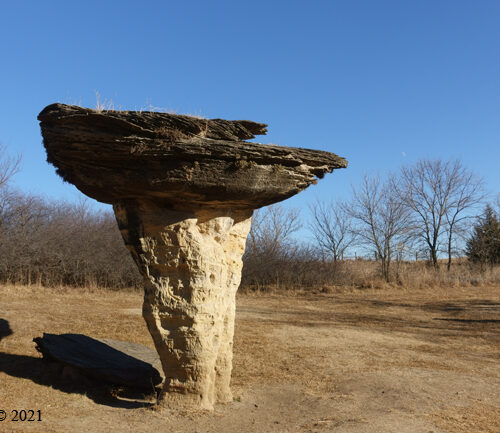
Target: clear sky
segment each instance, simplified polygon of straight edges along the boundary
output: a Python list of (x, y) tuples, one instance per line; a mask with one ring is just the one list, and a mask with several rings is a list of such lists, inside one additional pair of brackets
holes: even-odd
[(105, 1), (21, 1), (3, 2), (0, 11), (0, 140), (12, 154), (23, 153), (23, 170), (14, 180), (15, 187), (54, 198), (78, 199), (80, 193), (72, 186), (63, 184), (46, 161), (36, 117), (43, 107), (54, 102), (72, 103), (95, 108), (97, 91), (117, 109), (140, 109), (149, 105), (211, 118), (246, 119), (269, 123), (269, 134), (258, 141), (332, 151), (349, 159), (349, 169), (336, 171), (286, 203), (300, 208), (315, 200), (345, 195), (365, 171), (384, 173), (421, 158), (461, 158), (465, 165), (484, 177), (492, 195), (500, 191), (500, 1), (423, 0), (261, 1)]

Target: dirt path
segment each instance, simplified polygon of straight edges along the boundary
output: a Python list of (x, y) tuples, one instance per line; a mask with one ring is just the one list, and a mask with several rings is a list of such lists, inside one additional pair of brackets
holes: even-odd
[[(500, 432), (500, 289), (496, 288), (478, 288), (420, 292), (357, 291), (330, 295), (239, 297), (234, 352), (233, 388), (235, 399), (231, 405), (217, 406), (215, 413), (178, 413), (159, 410), (132, 402), (113, 398), (107, 388), (96, 384), (78, 383), (51, 370), (40, 359), (31, 340), (43, 332), (78, 332), (94, 337), (126, 340), (153, 346), (140, 315), (141, 295), (132, 293), (84, 293), (0, 286), (0, 317), (3, 321), (4, 339), (0, 319), (0, 410), (41, 409), (43, 421), (28, 423), (0, 422), (0, 431), (75, 432), (285, 432), (492, 432)], [(5, 322), (14, 333), (7, 336)]]

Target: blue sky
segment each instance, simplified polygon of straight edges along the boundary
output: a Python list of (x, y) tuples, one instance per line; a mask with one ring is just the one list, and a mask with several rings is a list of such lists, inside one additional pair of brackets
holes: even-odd
[(425, 0), (253, 1), (51, 1), (4, 2), (0, 14), (1, 67), (0, 72), (0, 140), (12, 154), (23, 153), (23, 170), (14, 180), (14, 186), (49, 197), (77, 200), (81, 194), (72, 186), (63, 184), (46, 162), (36, 115), (47, 105), (56, 101), (96, 107), (95, 90), (118, 109), (140, 109), (150, 105), (183, 113), (231, 119), (247, 119), (269, 123), (269, 134), (257, 141), (328, 150), (348, 158), (350, 167), (325, 177), (320, 183), (288, 201), (286, 206), (304, 207), (318, 198), (345, 197), (364, 171), (384, 173), (423, 158), (461, 158), (465, 165), (484, 177), (492, 195), (500, 191), (500, 1)]

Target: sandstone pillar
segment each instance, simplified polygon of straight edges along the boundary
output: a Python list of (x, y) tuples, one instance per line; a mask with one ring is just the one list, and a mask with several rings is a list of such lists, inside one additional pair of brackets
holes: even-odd
[(164, 385), (163, 400), (168, 405), (176, 407), (180, 405), (199, 406), (210, 409), (215, 402), (228, 402), (232, 400), (230, 385), (236, 292), (240, 282), (242, 265), (242, 257), (251, 220), (251, 211), (203, 210), (192, 212), (181, 212), (162, 208), (149, 201), (129, 201), (115, 204), (114, 208), (119, 227), (126, 243), (145, 278), (145, 290), (143, 314), (161, 359), (166, 380)]
[(230, 384), (236, 291), (240, 282), (243, 253), (253, 210), (291, 197), (335, 169), (347, 167), (346, 160), (330, 152), (263, 144), (246, 141), (267, 132), (267, 125), (246, 120), (203, 119), (166, 113), (123, 111), (97, 111), (76, 106), (51, 104), (38, 115), (48, 162), (56, 167), (59, 175), (90, 197), (112, 205), (124, 240), (145, 279), (143, 314), (162, 362), (166, 380), (162, 399), (167, 405), (212, 408), (214, 403), (231, 401)]

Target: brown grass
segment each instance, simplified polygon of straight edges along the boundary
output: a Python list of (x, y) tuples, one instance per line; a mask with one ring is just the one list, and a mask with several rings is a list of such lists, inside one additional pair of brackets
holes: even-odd
[(293, 293), (239, 296), (234, 351), (233, 390), (235, 399), (232, 404), (218, 407), (213, 414), (180, 413), (156, 411), (114, 398), (112, 389), (97, 383), (83, 384), (64, 377), (41, 361), (31, 339), (45, 332), (59, 333), (76, 332), (99, 338), (120, 339), (153, 346), (140, 314), (142, 295), (134, 291), (120, 292), (15, 286), (0, 286), (0, 318), (8, 321), (13, 333), (0, 340), (0, 409), (41, 409), (43, 423), (0, 423), (0, 431), (64, 432), (69, 431), (104, 432), (116, 431), (281, 432), (321, 432), (326, 431), (359, 432), (387, 431), (402, 432), (494, 432), (500, 424), (500, 370), (497, 365), (500, 354), (499, 326), (500, 299), (499, 286), (436, 288), (416, 290), (386, 288), (361, 290), (346, 288), (330, 294)]
[[(259, 284), (243, 286), (240, 290), (247, 293), (255, 291), (260, 292), (274, 292), (305, 291), (329, 293), (333, 293), (356, 289), (408, 290), (446, 289), (478, 287), (491, 287), (500, 286), (500, 266), (485, 266), (484, 268), (470, 264), (466, 259), (455, 259), (449, 272), (443, 260), (439, 269), (435, 269), (424, 261), (414, 262), (393, 262), (391, 266), (391, 278), (389, 282), (385, 281), (380, 275), (379, 263), (374, 260), (341, 260), (335, 264), (322, 265), (318, 263), (309, 265), (304, 270), (299, 266), (288, 266), (287, 271), (277, 279), (277, 282), (269, 281), (264, 281)], [(298, 277), (292, 273), (296, 271), (306, 276), (297, 284)]]

